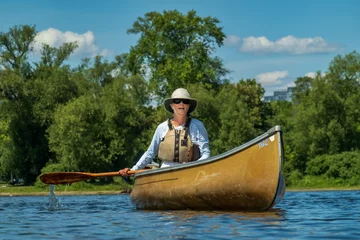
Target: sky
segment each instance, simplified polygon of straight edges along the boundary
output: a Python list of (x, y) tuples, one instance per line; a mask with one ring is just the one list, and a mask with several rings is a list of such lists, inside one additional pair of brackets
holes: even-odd
[(87, 0), (63, 0), (59, 1), (43, 0), (0, 0), (0, 32), (4, 33), (16, 25), (35, 25), (37, 32), (35, 49), (38, 50), (42, 42), (57, 47), (66, 42), (78, 41), (79, 47), (69, 60), (69, 64), (79, 64), (81, 58), (92, 57), (99, 54), (111, 61), (117, 55), (129, 52), (130, 47), (136, 45), (139, 36), (127, 34), (127, 29), (131, 28), (138, 17), (142, 17), (148, 12), (155, 11), (160, 12), (172, 10), (177, 10), (184, 14), (191, 10), (195, 10), (200, 17), (216, 17), (220, 22), (218, 26), (222, 27), (226, 37), (224, 45), (215, 50), (214, 55), (221, 58), (225, 66), (230, 72), (227, 78), (235, 83), (242, 79), (255, 79), (265, 90), (265, 96), (272, 95), (274, 91), (285, 90), (289, 87), (294, 86), (294, 81), (299, 77), (308, 76), (313, 77), (316, 72), (326, 73), (330, 63), (338, 55), (344, 55), (354, 51), (360, 52), (360, 1), (356, 0), (331, 1), (325, 0), (304, 0), (300, 1), (278, 0), (184, 0), (180, 1), (170, 0), (103, 0), (99, 1)]

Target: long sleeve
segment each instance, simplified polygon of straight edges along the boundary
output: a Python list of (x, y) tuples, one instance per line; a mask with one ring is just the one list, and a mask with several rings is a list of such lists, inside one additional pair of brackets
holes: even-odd
[(192, 119), (193, 126), (192, 124), (190, 127), (190, 134), (193, 142), (199, 146), (200, 152), (200, 158), (197, 160), (202, 160), (210, 157), (210, 151), (208, 135), (207, 131), (203, 123), (200, 121), (196, 119)]
[(157, 128), (154, 134), (151, 142), (147, 150), (138, 161), (131, 169), (132, 170), (139, 170), (144, 168), (147, 164), (151, 163), (153, 159), (157, 156), (159, 147), (159, 145), (163, 136), (167, 131), (167, 124), (163, 122)]

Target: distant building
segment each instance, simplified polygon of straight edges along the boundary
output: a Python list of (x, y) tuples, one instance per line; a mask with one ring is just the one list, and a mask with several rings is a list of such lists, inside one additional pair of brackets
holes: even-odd
[(273, 96), (264, 96), (264, 100), (265, 102), (276, 101), (283, 100), (287, 101), (291, 101), (292, 100), (292, 96), (293, 88), (295, 87), (289, 87), (285, 90), (274, 91)]

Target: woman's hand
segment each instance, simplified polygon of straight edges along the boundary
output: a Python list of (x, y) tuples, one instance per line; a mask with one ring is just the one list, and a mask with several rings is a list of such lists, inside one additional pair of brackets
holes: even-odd
[(130, 168), (125, 168), (120, 170), (119, 169), (119, 173), (120, 175), (125, 177), (128, 176), (127, 172), (130, 171)]

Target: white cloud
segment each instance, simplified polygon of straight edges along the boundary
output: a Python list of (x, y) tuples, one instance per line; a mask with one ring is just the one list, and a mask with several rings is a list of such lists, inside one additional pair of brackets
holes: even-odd
[(224, 42), (230, 45), (238, 45), (241, 52), (258, 53), (280, 53), (301, 54), (318, 53), (322, 53), (335, 52), (338, 48), (334, 45), (327, 42), (321, 37), (309, 38), (297, 38), (291, 35), (281, 38), (275, 41), (270, 41), (266, 36), (256, 37), (252, 36), (241, 39), (239, 37), (232, 35), (227, 38)]
[(291, 87), (295, 87), (296, 86), (295, 82), (292, 82), (288, 84), (287, 83), (286, 88)]
[[(311, 78), (315, 78), (317, 75), (317, 73), (316, 72), (309, 72), (304, 75)], [(320, 74), (323, 78), (325, 75), (325, 73), (320, 73)]]
[(287, 77), (288, 75), (288, 71), (274, 71), (272, 72), (267, 72), (259, 74), (255, 77), (259, 83), (260, 83), (264, 85), (277, 84), (281, 83), (281, 79)]
[(53, 28), (49, 28), (49, 29), (39, 32), (35, 38), (34, 50), (39, 53), (42, 48), (43, 43), (47, 44), (52, 47), (60, 47), (62, 44), (70, 42), (77, 42), (78, 48), (74, 51), (74, 55), (82, 57), (92, 57), (98, 54), (103, 56), (107, 56), (111, 54), (109, 50), (107, 49), (100, 50), (96, 43), (94, 34), (90, 31), (86, 32), (87, 33), (80, 34), (73, 32), (68, 31), (64, 32)]
[(315, 78), (316, 74), (315, 72), (309, 72), (304, 75), (311, 78)]
[(234, 35), (231, 35), (224, 40), (224, 44), (229, 45), (234, 45), (238, 44), (241, 40), (240, 38)]

